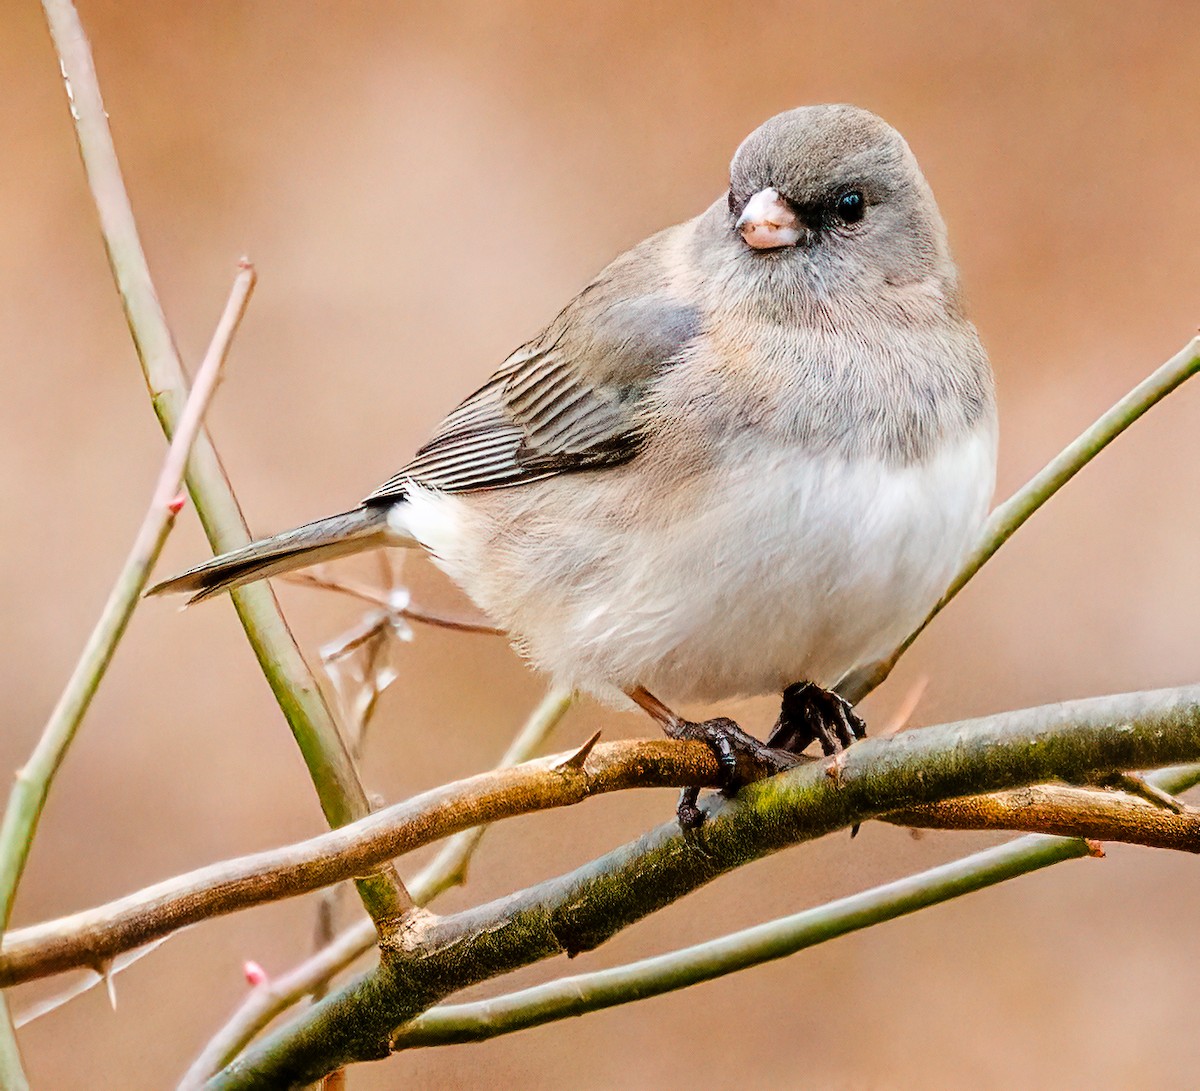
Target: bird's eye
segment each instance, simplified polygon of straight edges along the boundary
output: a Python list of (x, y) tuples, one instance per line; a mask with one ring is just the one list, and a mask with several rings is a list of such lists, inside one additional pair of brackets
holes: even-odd
[(841, 194), (835, 201), (834, 209), (838, 218), (845, 224), (854, 224), (862, 220), (865, 213), (865, 201), (861, 192), (854, 190)]

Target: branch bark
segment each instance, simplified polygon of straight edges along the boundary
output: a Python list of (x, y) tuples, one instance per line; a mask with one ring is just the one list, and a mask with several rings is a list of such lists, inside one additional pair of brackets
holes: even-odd
[(1120, 842), (1200, 854), (1200, 810), (1191, 807), (1176, 812), (1135, 796), (1057, 785), (1037, 785), (1013, 791), (965, 797), (883, 816), (890, 823), (918, 828), (1023, 831), (1108, 842)]
[[(660, 995), (787, 956), (821, 943), (1070, 859), (1096, 854), (1095, 843), (1081, 838), (1037, 835), (1020, 839), (879, 887), (687, 948), (626, 965), (570, 977), (474, 1003), (436, 1006), (401, 1027), (392, 1040), (392, 1050), (479, 1041), (594, 1011)], [(1158, 773), (1157, 785), (1171, 792), (1180, 792), (1200, 781), (1200, 766)]]
[(587, 974), (562, 977), (545, 984), (472, 1003), (438, 1005), (401, 1026), (392, 1038), (392, 1051), (480, 1041), (674, 991), (787, 956), (831, 939), (947, 901), (1064, 860), (1089, 855), (1083, 840), (1030, 836), (842, 899), (667, 954)]
[[(183, 1076), (177, 1091), (193, 1091), (229, 1062), (280, 1013), (319, 989), (324, 990), (335, 975), (376, 946), (378, 935), (371, 921), (363, 919), (346, 929), (330, 943), (290, 971), (268, 982), (265, 988), (252, 990), (226, 1023), (209, 1040)], [(407, 884), (416, 904), (424, 906), (448, 889), (466, 881), (467, 868), (488, 827), (484, 824), (452, 836), (429, 864)], [(499, 769), (526, 762), (537, 755), (575, 700), (573, 692), (552, 687), (531, 713), (500, 760)]]
[[(4, 986), (81, 966), (100, 967), (114, 955), (191, 924), (240, 909), (309, 892), (369, 871), (380, 863), (456, 833), (518, 814), (577, 803), (594, 795), (635, 787), (672, 787), (717, 783), (718, 769), (710, 750), (701, 743), (680, 744), (666, 740), (627, 740), (594, 747), (584, 767), (568, 764), (573, 752), (483, 774), (438, 788), (374, 813), (364, 819), (288, 847), (238, 858), (178, 876), (106, 905), (9, 933), (0, 947), (0, 985)], [(463, 858), (457, 853), (438, 882), (452, 883)]]
[(744, 789), (735, 800), (709, 804), (709, 820), (693, 839), (682, 837), (675, 823), (667, 824), (571, 873), (474, 909), (441, 918), (417, 914), (382, 937), (380, 963), (251, 1049), (209, 1083), (212, 1088), (270, 1088), (307, 1083), (344, 1064), (388, 1056), (393, 1030), (450, 993), (554, 955), (593, 949), (625, 927), (728, 871), (782, 848), (879, 815), (955, 797), (1061, 779), (1080, 780), (1106, 770), (1159, 767), (1200, 757), (1200, 686), (1053, 705), (911, 732), (886, 740), (865, 740), (838, 757), (791, 770)]

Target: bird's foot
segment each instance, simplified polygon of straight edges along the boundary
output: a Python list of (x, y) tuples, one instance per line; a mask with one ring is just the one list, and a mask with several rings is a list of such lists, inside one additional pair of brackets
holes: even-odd
[[(769, 746), (745, 732), (732, 720), (721, 717), (698, 723), (680, 719), (666, 729), (673, 738), (705, 742), (716, 757), (720, 770), (719, 790), (726, 796), (732, 796), (744, 785), (790, 768), (798, 762), (795, 755)], [(703, 824), (705, 816), (698, 806), (699, 788), (689, 787), (682, 790), (677, 809), (678, 820), (685, 833), (696, 829)]]
[(798, 756), (814, 741), (818, 741), (826, 757), (838, 754), (857, 740), (866, 737), (866, 725), (846, 699), (811, 682), (801, 682), (789, 686), (784, 690), (779, 717), (767, 743), (768, 747), (782, 749)]

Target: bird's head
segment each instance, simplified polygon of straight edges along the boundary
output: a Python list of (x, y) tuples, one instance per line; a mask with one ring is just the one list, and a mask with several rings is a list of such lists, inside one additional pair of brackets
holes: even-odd
[(727, 226), (733, 241), (752, 261), (796, 267), (819, 293), (822, 286), (867, 289), (933, 278), (952, 280), (953, 274), (942, 221), (928, 186), (906, 142), (890, 125), (867, 111), (846, 104), (797, 108), (769, 119), (742, 142), (731, 163)]

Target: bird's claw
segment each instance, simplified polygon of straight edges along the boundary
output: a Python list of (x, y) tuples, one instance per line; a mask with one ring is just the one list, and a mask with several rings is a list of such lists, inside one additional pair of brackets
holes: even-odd
[(826, 690), (812, 683), (802, 682), (787, 687), (784, 691), (779, 718), (766, 745), (800, 755), (813, 741), (819, 742), (826, 757), (838, 754), (866, 735), (866, 724), (847, 701), (835, 692)]
[(682, 788), (677, 806), (677, 819), (685, 837), (691, 835), (703, 825), (705, 818), (704, 812), (698, 807), (699, 788), (694, 786)]
[[(792, 767), (797, 762), (794, 755), (768, 746), (742, 730), (734, 721), (722, 717), (702, 722), (681, 721), (671, 733), (673, 737), (703, 742), (712, 750), (720, 770), (719, 789), (725, 796), (732, 796), (746, 784)], [(693, 832), (703, 824), (706, 814), (697, 806), (699, 788), (689, 787), (682, 790), (677, 809), (678, 820), (685, 833)]]

